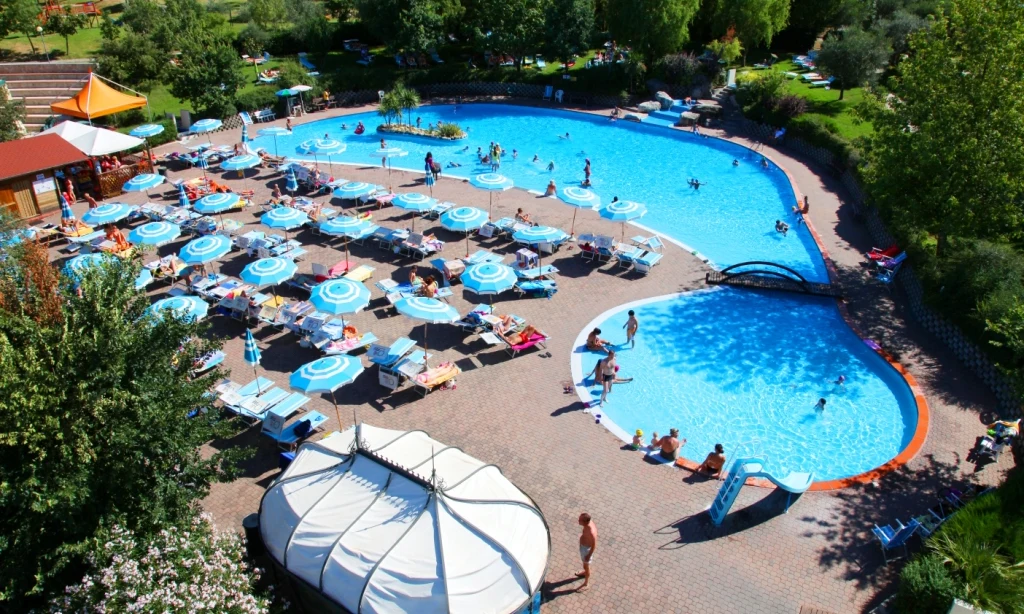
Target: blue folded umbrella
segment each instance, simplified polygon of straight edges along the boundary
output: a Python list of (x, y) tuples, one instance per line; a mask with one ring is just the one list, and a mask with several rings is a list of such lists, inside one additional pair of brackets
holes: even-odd
[(391, 200), (391, 204), (396, 207), (406, 210), (420, 212), (428, 210), (437, 204), (437, 200), (426, 195), (418, 193), (404, 193), (396, 196)]
[(196, 133), (203, 133), (212, 131), (220, 128), (223, 124), (222, 120), (212, 119), (202, 119), (192, 124), (191, 130)]
[(487, 223), (488, 219), (487, 213), (483, 210), (472, 207), (459, 207), (448, 211), (441, 215), (440, 220), (442, 227), (455, 232), (467, 232), (479, 229)]
[(129, 132), (130, 135), (139, 138), (147, 138), (164, 132), (165, 128), (163, 125), (155, 124), (146, 124), (138, 126)]
[(225, 171), (243, 170), (259, 166), (262, 162), (261, 158), (257, 155), (253, 154), (242, 154), (228, 159), (222, 162), (220, 166)]
[(311, 291), (310, 302), (315, 306), (317, 310), (336, 315), (358, 312), (367, 306), (370, 300), (370, 291), (362, 283), (342, 278), (328, 280), (316, 286)]
[(251, 329), (246, 329), (246, 334), (243, 358), (244, 361), (251, 366), (255, 367), (261, 363), (261, 353), (252, 334)]
[(241, 142), (244, 143), (248, 142), (250, 139), (248, 133), (248, 129), (247, 125), (243, 123), (241, 133)]
[(475, 175), (470, 178), (470, 184), (480, 189), (491, 191), (504, 191), (512, 188), (514, 184), (512, 180), (498, 173), (484, 173)]
[(293, 168), (289, 167), (287, 176), (286, 181), (286, 190), (293, 193), (298, 190), (298, 184), (296, 176)]
[(241, 271), (240, 276), (243, 281), (258, 286), (275, 285), (293, 277), (297, 271), (297, 265), (287, 258), (275, 257), (259, 259), (249, 264)]
[(514, 287), (518, 280), (514, 270), (505, 265), (496, 263), (483, 263), (468, 267), (459, 278), (466, 288), (480, 295), (488, 295), (501, 293)]
[(231, 239), (222, 235), (207, 235), (190, 241), (179, 252), (179, 256), (186, 264), (193, 265), (205, 264), (226, 255), (231, 249), (232, 245)]
[(203, 318), (207, 315), (209, 306), (206, 302), (199, 298), (194, 296), (176, 296), (162, 299), (154, 303), (146, 310), (147, 314), (156, 317), (160, 317), (167, 312), (175, 317), (187, 321), (192, 321)]
[(191, 206), (191, 202), (188, 197), (185, 187), (184, 183), (179, 185), (179, 206), (187, 208)]
[(179, 226), (168, 222), (160, 221), (154, 221), (135, 228), (128, 234), (128, 241), (134, 244), (159, 246), (170, 242), (179, 237), (181, 231)]
[(333, 196), (342, 199), (355, 199), (365, 195), (371, 194), (380, 189), (380, 186), (363, 182), (348, 182), (333, 189)]
[(431, 323), (451, 323), (459, 320), (461, 316), (452, 306), (437, 299), (422, 297), (410, 297), (398, 300), (395, 304), (396, 311), (407, 317)]
[(206, 196), (196, 201), (193, 207), (196, 212), (206, 215), (220, 213), (231, 209), (237, 206), (241, 199), (239, 195), (234, 193), (215, 193)]
[(269, 227), (289, 230), (300, 227), (310, 221), (309, 217), (305, 214), (298, 210), (290, 207), (278, 207), (267, 212), (261, 218), (261, 223)]
[(533, 244), (544, 242), (556, 243), (565, 240), (568, 235), (561, 230), (556, 228), (543, 226), (533, 226), (518, 231), (513, 234), (513, 239), (518, 242)]
[(359, 359), (348, 356), (339, 355), (323, 358), (303, 365), (290, 376), (289, 385), (294, 390), (307, 393), (332, 392), (345, 385), (354, 381), (364, 369)]
[(100, 226), (117, 222), (129, 216), (133, 211), (132, 207), (121, 203), (108, 203), (89, 210), (82, 217), (82, 221), (86, 224), (93, 226)]
[(166, 180), (163, 176), (156, 174), (147, 173), (134, 176), (126, 182), (122, 187), (124, 191), (129, 192), (146, 191), (161, 184)]

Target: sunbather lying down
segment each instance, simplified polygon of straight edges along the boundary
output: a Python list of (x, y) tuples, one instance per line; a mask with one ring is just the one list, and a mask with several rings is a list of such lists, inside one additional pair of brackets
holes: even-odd
[(514, 315), (499, 315), (500, 321), (494, 324), (493, 328), (495, 333), (503, 336), (511, 332), (513, 332), (519, 327)]
[(511, 345), (518, 345), (527, 342), (535, 335), (540, 335), (541, 333), (532, 325), (527, 325), (521, 332), (508, 334), (502, 337)]
[(417, 375), (416, 379), (419, 384), (432, 388), (445, 382), (453, 378), (461, 372), (460, 368), (452, 362), (446, 362)]

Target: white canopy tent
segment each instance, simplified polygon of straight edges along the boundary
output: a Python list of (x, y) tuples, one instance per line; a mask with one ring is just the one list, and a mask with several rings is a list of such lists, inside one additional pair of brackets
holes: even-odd
[(145, 141), (139, 138), (102, 128), (86, 125), (73, 121), (65, 121), (43, 132), (57, 134), (84, 153), (90, 156), (101, 156), (123, 151), (144, 145)]
[(260, 531), (268, 551), (281, 567), (332, 602), (353, 613), (425, 613), (510, 614), (530, 605), (544, 578), (550, 553), (550, 533), (542, 514), (533, 501), (506, 478), (496, 466), (483, 463), (458, 449), (435, 441), (422, 431), (400, 431), (377, 428), (363, 424), (301, 447), (286, 471), (268, 488), (260, 505)]

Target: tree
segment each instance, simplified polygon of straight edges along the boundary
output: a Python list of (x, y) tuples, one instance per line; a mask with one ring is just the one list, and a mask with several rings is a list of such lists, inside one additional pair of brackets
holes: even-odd
[(738, 37), (733, 37), (729, 40), (720, 40), (712, 41), (705, 48), (719, 60), (723, 61), (727, 65), (731, 64), (738, 59), (744, 54), (744, 49), (740, 40)]
[(459, 0), (356, 0), (356, 6), (360, 17), (372, 34), (385, 42), (391, 51), (424, 51), (437, 43), (444, 35), (447, 28), (453, 26), (464, 12)]
[(378, 115), (384, 118), (387, 125), (390, 125), (393, 119), (400, 124), (402, 119), (401, 110), (402, 112), (401, 104), (395, 92), (391, 91), (382, 96), (377, 109)]
[(277, 29), (285, 20), (288, 14), (287, 8), (284, 0), (250, 0), (247, 4), (247, 8), (250, 19), (261, 28), (265, 30)]
[(910, 34), (927, 26), (927, 20), (912, 13), (900, 10), (896, 12), (889, 18), (877, 21), (871, 29), (880, 36), (888, 39), (892, 47), (893, 54), (897, 57), (904, 54), (908, 50), (907, 42)]
[(0, 142), (5, 142), (15, 140), (22, 136), (24, 128), (18, 123), (24, 121), (25, 113), (24, 102), (10, 98), (0, 93)]
[(82, 576), (84, 558), (94, 540), (118, 522), (130, 530), (149, 534), (192, 517), (196, 505), (206, 495), (212, 482), (231, 478), (243, 453), (228, 450), (207, 455), (199, 448), (212, 439), (228, 436), (234, 429), (215, 411), (188, 414), (210, 403), (204, 396), (221, 374), (190, 378), (193, 362), (214, 347), (200, 337), (202, 326), (171, 318), (155, 319), (144, 315), (150, 301), (133, 286), (139, 265), (117, 261), (85, 270), (74, 280), (57, 274), (44, 247), (30, 241), (11, 246), (4, 242), (0, 264), (0, 416), (0, 567), (0, 602), (27, 610)]
[[(717, 0), (716, 17), (721, 32), (729, 32), (745, 41), (748, 46), (769, 45), (776, 34), (786, 27), (789, 18), (790, 0)], [(746, 53), (744, 52), (744, 66), (746, 63)]]
[(842, 26), (860, 24), (868, 20), (876, 3), (871, 0), (792, 0), (789, 12), (789, 30), (800, 32), (811, 41), (828, 29)]
[(326, 11), (340, 22), (344, 22), (348, 20), (355, 8), (355, 0), (324, 0), (324, 7)]
[(122, 14), (121, 19), (122, 24), (138, 34), (148, 34), (154, 31), (163, 17), (163, 11), (159, 5), (152, 0), (131, 0), (131, 2), (124, 4), (125, 8)]
[(312, 0), (291, 0), (287, 5), (289, 18), (294, 25), (291, 34), (292, 38), (298, 41), (311, 50), (322, 60), (329, 51), (334, 32), (333, 25), (328, 21), (323, 5)]
[(34, 44), (33, 37), (37, 35), (36, 27), (41, 25), (39, 18), (40, 8), (36, 0), (4, 0), (0, 14), (0, 27), (5, 35), (10, 32), (20, 33), (26, 37), (34, 54), (36, 50)]
[(63, 37), (65, 41), (65, 54), (69, 55), (69, 37), (77, 32), (79, 28), (84, 27), (87, 22), (85, 15), (71, 13), (70, 7), (63, 7), (61, 11), (51, 14), (47, 19), (45, 27), (46, 31)]
[(870, 143), (865, 187), (894, 227), (905, 233), (928, 233), (937, 238), (936, 254), (944, 257), (951, 237), (1019, 240), (1024, 226), (1021, 204), (1024, 200), (1024, 61), (1020, 58), (1024, 44), (1024, 6), (1015, 0), (953, 0), (946, 11), (940, 11), (931, 26), (910, 36), (909, 55), (897, 66), (897, 75), (888, 82), (889, 94), (876, 97), (874, 105), (863, 112), (876, 129)]
[(688, 39), (688, 26), (700, 7), (700, 0), (608, 0), (608, 14), (611, 33), (621, 43), (630, 45), (645, 58), (658, 58), (669, 53), (676, 52)]
[(508, 52), (514, 57), (517, 70), (521, 70), (523, 57), (530, 51), (536, 50), (540, 44), (544, 31), (544, 11), (543, 4), (534, 0), (506, 0), (490, 4), (486, 16), (486, 21), (480, 24), (482, 30), (488, 31), (487, 45), (499, 52)]
[(119, 33), (115, 38), (103, 40), (98, 54), (99, 72), (116, 82), (123, 83), (144, 91), (149, 91), (162, 77), (169, 64), (169, 55), (154, 42), (151, 37), (126, 29), (122, 30), (118, 28)]
[(587, 49), (594, 29), (595, 9), (593, 0), (551, 0), (547, 3), (545, 13), (546, 47), (548, 55), (567, 63), (576, 52)]
[(869, 32), (859, 29), (845, 29), (840, 33), (830, 35), (825, 41), (816, 59), (816, 64), (830, 76), (834, 78), (839, 90), (839, 99), (842, 100), (846, 89), (874, 83), (879, 75), (878, 70), (886, 65), (891, 51), (886, 41)]
[(185, 39), (180, 42), (181, 53), (177, 58), (177, 65), (170, 69), (170, 90), (173, 95), (190, 102), (195, 112), (219, 118), (232, 114), (235, 110), (233, 103), (237, 91), (244, 83), (238, 67), (238, 54), (228, 42), (219, 36), (206, 36), (198, 39)]
[(173, 526), (153, 535), (139, 534), (121, 526), (114, 526), (108, 538), (101, 540), (96, 553), (90, 555), (90, 569), (86, 576), (50, 602), (50, 613), (55, 614), (66, 612), (186, 612), (209, 611), (227, 614), (265, 614), (270, 611), (268, 599), (254, 590), (261, 573), (247, 562), (242, 537), (236, 532), (219, 532), (214, 529), (209, 515), (197, 515), (181, 528)]
[(407, 115), (408, 123), (412, 125), (411, 111), (420, 105), (421, 101), (420, 97), (417, 91), (402, 84), (397, 84), (393, 91), (400, 109), (406, 111)]
[[(255, 23), (251, 22), (239, 33), (237, 41), (243, 53), (254, 59), (262, 57), (263, 54), (269, 41), (269, 35)], [(259, 68), (254, 61), (253, 66), (256, 79), (259, 79)]]

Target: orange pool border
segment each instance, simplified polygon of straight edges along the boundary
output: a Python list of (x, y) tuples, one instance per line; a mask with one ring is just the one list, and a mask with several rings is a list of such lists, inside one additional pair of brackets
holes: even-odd
[[(851, 477), (811, 483), (810, 491), (824, 491), (837, 490), (858, 484), (868, 484), (902, 467), (914, 458), (921, 450), (926, 440), (930, 423), (930, 412), (928, 404), (915, 378), (890, 354), (881, 348), (874, 351), (900, 374), (912, 391), (917, 409), (917, 423), (915, 433), (905, 448), (895, 457), (879, 467)], [(831, 283), (836, 283), (837, 277), (835, 266), (826, 247), (810, 220), (804, 214), (800, 213), (816, 244), (822, 255)], [(864, 336), (849, 314), (845, 301), (837, 297), (836, 304), (845, 322), (858, 337), (865, 341)], [(796, 199), (795, 205), (799, 210), (802, 206), (802, 199), (796, 183), (789, 171), (783, 166), (772, 160), (775, 165), (784, 172), (789, 181)], [(766, 479), (748, 478), (746, 485), (767, 488), (777, 487)], [(676, 466), (694, 471), (699, 464), (683, 459), (677, 459)]]

